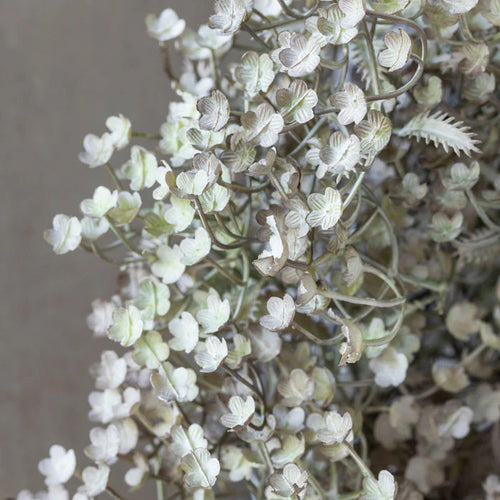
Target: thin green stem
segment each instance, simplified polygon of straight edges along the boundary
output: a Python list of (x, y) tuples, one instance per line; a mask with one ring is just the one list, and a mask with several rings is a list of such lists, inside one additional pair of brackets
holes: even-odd
[(382, 100), (386, 100), (395, 98), (407, 92), (417, 84), (420, 80), (423, 74), (424, 69), (424, 65), (422, 61), (418, 55), (413, 54), (412, 57), (417, 64), (417, 68), (414, 74), (411, 79), (407, 83), (396, 90), (378, 95), (372, 96), (367, 96), (366, 99), (367, 102), (372, 102)]
[(344, 210), (349, 206), (357, 192), (366, 174), (366, 172), (362, 172), (358, 177), (354, 185), (349, 193), (349, 194), (343, 203), (343, 208)]
[(216, 182), (221, 185), (233, 191), (245, 193), (256, 193), (261, 191), (265, 189), (269, 184), (269, 180), (267, 180), (258, 186), (252, 187), (243, 186), (243, 185), (235, 183), (228, 183), (220, 179)]
[(264, 459), (264, 461), (270, 473), (271, 473), (275, 470), (273, 465), (265, 442), (259, 440), (258, 444), (258, 448)]
[(323, 296), (329, 298), (338, 300), (341, 302), (345, 302), (353, 304), (360, 305), (372, 306), (382, 308), (392, 308), (400, 305), (404, 303), (406, 299), (402, 297), (400, 298), (384, 301), (378, 300), (374, 298), (365, 298), (353, 296), (346, 295), (341, 293), (330, 290), (322, 289), (318, 289), (318, 293)]
[(252, 29), (246, 22), (241, 25), (241, 29), (248, 32), (252, 37), (252, 38), (260, 44), (268, 53), (270, 51), (274, 48), (271, 46), (260, 37), (257, 32)]
[(232, 377), (236, 378), (238, 381), (250, 389), (258, 398), (263, 408), (265, 407), (265, 403), (263, 397), (263, 396), (253, 383), (247, 380), (239, 374), (236, 370), (232, 369), (223, 363), (222, 367), (225, 372)]
[(352, 445), (348, 443), (343, 443), (346, 447), (349, 454), (356, 464), (361, 472), (365, 477), (369, 477), (376, 481), (376, 479), (374, 475), (362, 459), (354, 449)]
[(227, 250), (239, 248), (245, 244), (245, 243), (226, 244), (219, 241), (215, 235), (213, 231), (203, 210), (201, 203), (196, 196), (194, 199), (196, 209), (204, 227), (208, 233), (214, 245), (218, 246), (219, 248)]
[(162, 135), (158, 134), (146, 133), (142, 132), (132, 131), (131, 133), (132, 137), (147, 138), (147, 139), (156, 140), (160, 140), (162, 139)]
[(472, 190), (470, 188), (466, 190), (467, 196), (477, 214), (482, 221), (489, 229), (498, 230), (500, 229), (500, 227), (492, 221), (478, 202)]
[(326, 117), (322, 117), (311, 129), (302, 140), (288, 155), (289, 156), (293, 156), (297, 154), (299, 152), (307, 145), (307, 141), (316, 134), (317, 130), (325, 123), (327, 119)]
[(425, 288), (442, 294), (446, 292), (447, 288), (447, 283), (438, 283), (433, 281), (422, 279), (417, 278), (413, 276), (407, 275), (399, 272), (399, 278), (403, 281), (412, 285)]
[(320, 2), (319, 0), (316, 0), (314, 5), (309, 9), (305, 12), (301, 13), (295, 11), (286, 4), (284, 0), (278, 0), (284, 12), (291, 17), (297, 20), (304, 19), (308, 18), (316, 12)]
[(130, 242), (130, 241), (116, 225), (110, 216), (105, 216), (109, 223), (111, 228), (114, 233), (122, 242), (128, 250), (142, 257), (143, 255), (141, 251)]
[(119, 178), (118, 178), (116, 173), (112, 166), (108, 163), (107, 162), (104, 166), (108, 173), (109, 174), (118, 190), (123, 191), (124, 187)]
[(246, 283), (238, 278), (227, 270), (214, 259), (210, 258), (212, 257), (206, 256), (206, 260), (212, 265), (224, 276), (234, 284), (241, 287), (245, 286)]
[(292, 324), (292, 328), (296, 330), (302, 334), (307, 338), (313, 342), (319, 345), (333, 345), (337, 344), (342, 341), (345, 335), (338, 335), (332, 338), (328, 339), (321, 339), (317, 337), (307, 329), (303, 327), (298, 323), (294, 321)]

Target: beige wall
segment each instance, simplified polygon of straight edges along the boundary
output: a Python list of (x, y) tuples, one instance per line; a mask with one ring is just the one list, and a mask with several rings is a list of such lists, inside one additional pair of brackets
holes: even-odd
[(42, 230), (50, 226), (54, 213), (78, 214), (79, 201), (91, 195), (96, 184), (108, 181), (103, 172), (90, 169), (76, 161), (83, 137), (87, 132), (103, 133), (105, 117), (120, 111), (131, 119), (135, 130), (155, 131), (164, 119), (170, 94), (155, 41), (146, 36), (143, 17), (149, 12), (159, 13), (164, 7), (171, 6), (192, 25), (205, 21), (213, 2), (202, 0), (0, 0), (0, 172), (1, 234), (0, 249), (1, 277), (0, 326), (0, 498), (14, 495), (22, 488), (38, 489), (44, 483), (37, 471), (37, 462), (45, 456), (50, 445), (56, 442), (79, 451), (88, 442), (87, 395), (93, 385), (87, 368), (110, 343), (105, 340), (94, 340), (84, 324), (92, 298), (109, 296), (114, 288), (115, 270), (82, 252), (57, 257), (42, 239)]

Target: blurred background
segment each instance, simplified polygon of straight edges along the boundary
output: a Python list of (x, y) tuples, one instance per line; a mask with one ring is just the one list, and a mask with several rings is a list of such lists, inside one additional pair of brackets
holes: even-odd
[(147, 36), (143, 19), (147, 13), (158, 13), (170, 6), (193, 27), (206, 22), (213, 2), (202, 0), (78, 0), (5, 0), (0, 2), (0, 160), (1, 231), (0, 252), (2, 291), (0, 305), (1, 344), (0, 349), (0, 498), (13, 497), (22, 489), (41, 490), (44, 481), (37, 471), (38, 461), (47, 456), (50, 445), (57, 443), (76, 450), (78, 460), (82, 457), (81, 450), (88, 442), (87, 396), (93, 386), (87, 369), (111, 343), (107, 339), (93, 339), (85, 323), (92, 299), (109, 297), (114, 292), (117, 270), (82, 252), (56, 256), (42, 238), (43, 230), (50, 227), (55, 213), (79, 215), (79, 201), (92, 196), (95, 186), (109, 182), (104, 171), (88, 168), (77, 161), (85, 133), (103, 134), (105, 118), (121, 112), (130, 119), (135, 131), (156, 132), (165, 118), (168, 103), (172, 96), (162, 65), (157, 42)]

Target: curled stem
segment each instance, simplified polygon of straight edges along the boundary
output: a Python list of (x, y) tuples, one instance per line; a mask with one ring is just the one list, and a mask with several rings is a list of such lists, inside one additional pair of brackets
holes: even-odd
[(337, 344), (342, 341), (345, 335), (341, 334), (329, 339), (321, 339), (316, 336), (308, 330), (300, 325), (300, 324), (294, 321), (292, 324), (292, 327), (313, 342), (319, 345), (333, 345)]
[(392, 308), (404, 304), (406, 299), (402, 297), (390, 300), (384, 301), (378, 300), (374, 298), (365, 298), (353, 296), (346, 295), (341, 293), (330, 290), (322, 289), (318, 289), (318, 293), (323, 296), (331, 299), (335, 299), (341, 302), (345, 302), (353, 304), (360, 305), (372, 306), (382, 308)]
[(296, 20), (305, 19), (311, 16), (317, 9), (319, 5), (320, 1), (316, 0), (314, 5), (309, 9), (305, 12), (301, 13), (295, 11), (286, 4), (284, 0), (277, 0), (285, 13)]
[(471, 189), (470, 188), (466, 190), (467, 196), (477, 214), (482, 221), (489, 229), (498, 230), (500, 229), (500, 227), (491, 220), (484, 209), (480, 205)]
[(419, 81), (423, 75), (424, 67), (423, 62), (419, 56), (413, 54), (412, 58), (417, 64), (417, 68), (414, 74), (410, 80), (404, 85), (397, 89), (393, 91), (373, 96), (367, 96), (366, 99), (367, 102), (372, 102), (382, 100), (392, 99), (397, 97), (405, 93), (415, 86)]

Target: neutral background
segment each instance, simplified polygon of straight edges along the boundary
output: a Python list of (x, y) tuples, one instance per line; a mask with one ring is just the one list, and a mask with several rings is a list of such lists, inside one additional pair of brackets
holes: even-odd
[(56, 257), (42, 238), (42, 231), (50, 226), (55, 213), (78, 214), (79, 201), (90, 196), (97, 185), (108, 180), (102, 171), (89, 169), (77, 161), (83, 137), (88, 132), (99, 134), (105, 131), (104, 120), (111, 114), (123, 113), (131, 119), (135, 131), (157, 131), (165, 117), (171, 93), (161, 66), (161, 60), (156, 41), (147, 37), (144, 16), (171, 6), (194, 27), (206, 21), (213, 2), (202, 0), (0, 0), (0, 204), (1, 237), (0, 244), (1, 280), (0, 327), (0, 499), (15, 495), (21, 489), (41, 490), (43, 481), (37, 470), (37, 461), (46, 456), (50, 445), (56, 443), (79, 450), (88, 443), (87, 396), (93, 385), (87, 367), (98, 359), (100, 351), (110, 347), (110, 341), (93, 339), (84, 322), (94, 298), (108, 298), (114, 290), (116, 270), (81, 252)]

